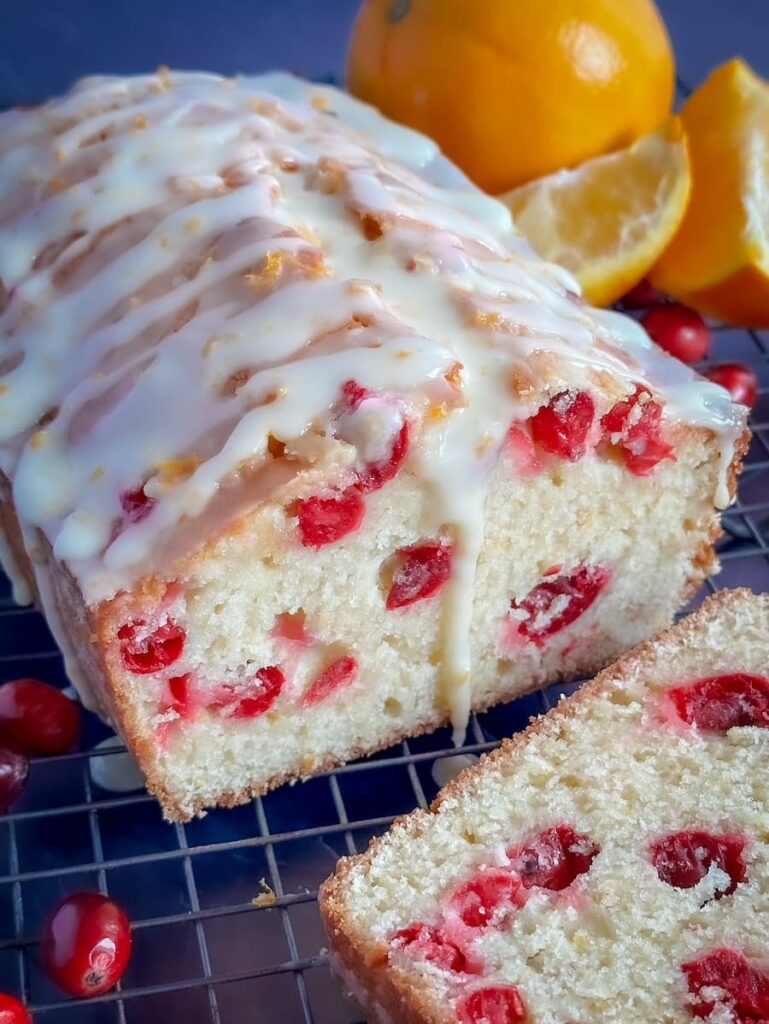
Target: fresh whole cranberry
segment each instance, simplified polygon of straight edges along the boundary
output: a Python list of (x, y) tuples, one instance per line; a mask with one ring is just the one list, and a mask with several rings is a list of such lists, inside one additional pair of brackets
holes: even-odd
[(641, 323), (653, 340), (668, 353), (686, 363), (697, 363), (706, 357), (710, 343), (710, 332), (705, 322), (697, 312), (681, 304), (673, 303), (653, 307), (642, 316)]
[(318, 548), (337, 542), (358, 529), (362, 524), (366, 509), (363, 497), (354, 486), (343, 492), (336, 492), (324, 497), (315, 496), (297, 501), (296, 506), (301, 543), (306, 547)]
[[(742, 954), (732, 949), (723, 948), (714, 950), (698, 959), (682, 965), (682, 971), (686, 977), (692, 1002), (690, 1007), (692, 1015), (702, 1018), (708, 1017), (719, 1004), (728, 1012), (721, 1019), (729, 1019), (735, 1024), (765, 1024), (769, 1017), (769, 977), (752, 966)], [(723, 992), (724, 996), (717, 1001), (714, 990)]]
[(516, 876), (509, 871), (493, 869), (488, 869), (481, 872), (457, 889), (450, 901), (449, 907), (450, 913), (457, 915), (465, 926), (472, 928), (481, 928), (495, 923), (498, 917), (505, 915), (518, 904), (517, 896), (520, 890), (520, 883)]
[(489, 986), (474, 991), (460, 1000), (457, 1006), (457, 1016), (460, 1024), (519, 1024), (527, 1019), (527, 1010), (519, 991), (515, 986)]
[(25, 755), (16, 751), (0, 748), (0, 813), (6, 813), (20, 796), (25, 787), (29, 770), (29, 763)]
[(51, 980), (71, 995), (88, 997), (102, 994), (112, 988), (122, 976), (130, 958), (132, 941), (129, 921), (122, 909), (106, 896), (92, 892), (79, 892), (66, 897), (55, 909), (45, 924), (42, 939), (42, 955), (44, 967)]
[(644, 309), (653, 306), (659, 305), (665, 302), (666, 298), (664, 294), (656, 289), (647, 279), (643, 279), (625, 294), (620, 301), (623, 308), (629, 310), (633, 310)]
[(556, 394), (531, 417), (530, 426), (533, 439), (540, 448), (569, 461), (578, 461), (586, 454), (588, 435), (594, 420), (595, 408), (593, 400), (587, 392), (568, 390)]
[(64, 695), (58, 688), (32, 678), (23, 678), (8, 682), (0, 686), (0, 744), (30, 756), (48, 756), (68, 752), (76, 745), (80, 734), (80, 710), (76, 702)]
[(420, 922), (416, 922), (392, 936), (391, 943), (392, 950), (408, 950), (410, 954), (416, 955), (448, 971), (460, 973), (466, 970), (466, 960), (459, 948), (452, 943), (436, 928)]
[(181, 656), (186, 638), (186, 634), (183, 628), (171, 619), (167, 619), (163, 624), (153, 629), (149, 628), (145, 620), (135, 620), (120, 627), (117, 635), (120, 642), (120, 651), (125, 667), (134, 674), (152, 674), (171, 665)]
[(438, 592), (451, 576), (451, 550), (449, 546), (439, 543), (425, 543), (402, 549), (396, 554), (402, 559), (393, 576), (391, 586), (386, 599), (386, 609), (391, 610), (409, 606), (432, 596)]
[(751, 408), (755, 405), (758, 391), (758, 381), (755, 373), (748, 367), (740, 363), (723, 363), (712, 367), (705, 373), (708, 379), (726, 389), (729, 393), (733, 401)]
[(547, 639), (572, 623), (592, 605), (609, 582), (610, 576), (608, 570), (600, 566), (580, 566), (570, 573), (546, 580), (532, 589), (522, 602), (510, 602), (518, 635), (541, 647)]
[(769, 678), (745, 673), (734, 673), (704, 678), (688, 685), (671, 689), (668, 694), (680, 718), (684, 721), (706, 731), (723, 732), (736, 727), (750, 727), (769, 728)]
[(32, 1024), (32, 1019), (29, 1013), (23, 1005), (16, 999), (4, 993), (0, 993), (0, 1024)]
[(560, 891), (572, 883), (576, 878), (589, 870), (593, 860), (600, 851), (587, 835), (578, 833), (570, 825), (560, 824), (556, 827), (545, 830), (535, 837), (508, 851), (512, 868), (519, 876), (525, 888), (539, 887), (553, 891)]
[(660, 879), (673, 887), (687, 889), (696, 886), (708, 873), (713, 864), (728, 875), (731, 880), (729, 887), (714, 894), (716, 899), (734, 892), (738, 884), (746, 879), (746, 866), (742, 857), (746, 841), (738, 836), (715, 835), (702, 831), (689, 830), (671, 834), (653, 843), (650, 849), (651, 859)]

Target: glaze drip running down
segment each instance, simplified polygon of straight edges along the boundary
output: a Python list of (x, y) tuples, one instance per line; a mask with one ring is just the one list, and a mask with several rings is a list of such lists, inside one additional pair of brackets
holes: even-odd
[[(407, 464), (431, 495), (431, 531), (452, 537), (452, 576), (443, 592), (443, 687), (455, 727), (462, 729), (470, 708), (470, 623), (474, 572), (482, 541), (485, 483), (512, 421), (527, 419), (560, 386), (597, 388), (606, 370), (631, 390), (641, 383), (663, 398), (667, 421), (710, 428), (721, 437), (722, 479), (715, 503), (727, 503), (726, 472), (744, 422), (724, 391), (660, 352), (631, 320), (586, 308), (570, 275), (537, 259), (513, 228), (507, 209), (471, 186), (430, 141), (330, 87), (311, 86), (284, 73), (240, 79), (162, 71), (147, 77), (85, 79), (66, 96), (34, 110), (0, 114), (0, 466), (9, 478), (45, 609), (62, 644), (43, 560), (35, 556), (40, 530), (91, 604), (108, 599), (160, 567), (169, 539), (182, 533), (189, 549), (257, 501), (279, 496), (302, 473), (343, 485), (356, 459), (356, 436), (345, 446), (333, 438), (333, 419), (346, 381), (397, 400), (418, 429)], [(293, 457), (280, 475), (270, 471), (275, 438)], [(151, 514), (135, 514), (137, 492)], [(523, 374), (528, 386), (510, 387)]]

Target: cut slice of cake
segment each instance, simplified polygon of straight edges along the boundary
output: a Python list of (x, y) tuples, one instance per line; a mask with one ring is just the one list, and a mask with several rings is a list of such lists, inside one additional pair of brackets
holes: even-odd
[(334, 963), (343, 981), (365, 1006), (370, 1022), (408, 1024), (595, 1024), (682, 1024), (699, 1018), (713, 1024), (757, 1024), (769, 1020), (769, 598), (741, 590), (710, 597), (694, 615), (630, 652), (519, 735), (450, 782), (431, 807), (401, 818), (361, 856), (344, 859), (319, 894)]
[(714, 508), (730, 501), (746, 440), (746, 409), (655, 347), (632, 320), (587, 308), (569, 274), (536, 258), (511, 225), (509, 211), (471, 186), (426, 140), (339, 92), (278, 74), (250, 81), (163, 71), (147, 77), (87, 79), (65, 97), (34, 110), (0, 114), (0, 491), (6, 563), (23, 591), (40, 602), (83, 698), (115, 722), (170, 817), (189, 817), (451, 721), (460, 735), (469, 713), (561, 677), (591, 672), (668, 622), (716, 562), (712, 545), (720, 529)]

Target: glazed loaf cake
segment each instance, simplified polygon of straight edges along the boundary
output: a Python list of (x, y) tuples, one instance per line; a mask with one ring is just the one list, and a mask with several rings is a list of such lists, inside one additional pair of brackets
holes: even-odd
[(400, 819), (360, 857), (344, 859), (319, 896), (334, 960), (342, 979), (367, 1008), (368, 1019), (379, 1024), (518, 1024), (578, 1024), (680, 1024), (700, 1018), (714, 1024), (755, 1024), (769, 1020), (769, 597), (725, 590), (677, 626), (636, 648), (514, 739), (448, 784), (431, 808)]
[(590, 672), (663, 625), (715, 564), (716, 506), (728, 504), (745, 441), (745, 412), (722, 391), (656, 349), (633, 321), (587, 308), (568, 274), (537, 259), (512, 227), (508, 211), (473, 187), (424, 139), (338, 92), (280, 74), (244, 81), (161, 70), (156, 76), (87, 79), (66, 96), (40, 108), (0, 115), (0, 332), (0, 455), (5, 555), (20, 597), (40, 602), (83, 698), (115, 722), (170, 818), (186, 818), (451, 721), (460, 735), (470, 712), (560, 677)]

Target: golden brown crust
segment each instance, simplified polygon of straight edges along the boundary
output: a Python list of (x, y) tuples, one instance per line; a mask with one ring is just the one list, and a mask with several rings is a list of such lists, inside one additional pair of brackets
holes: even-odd
[[(657, 650), (661, 642), (680, 648), (688, 646), (703, 625), (718, 618), (725, 608), (747, 601), (763, 604), (769, 613), (769, 595), (756, 595), (744, 588), (722, 591), (707, 598), (693, 614), (630, 650), (546, 714), (532, 719), (527, 729), (504, 741), (499, 748), (483, 756), (477, 764), (459, 773), (438, 795), (428, 809), (418, 809), (395, 820), (390, 830), (402, 830), (417, 836), (429, 817), (439, 812), (443, 802), (462, 798), (479, 775), (493, 770), (496, 764), (514, 758), (533, 735), (557, 735), (563, 720), (574, 716), (579, 708), (612, 688), (615, 683), (631, 672), (642, 671), (654, 663)], [(346, 909), (345, 893), (348, 875), (354, 870), (371, 862), (387, 838), (383, 835), (372, 839), (365, 853), (340, 859), (334, 873), (319, 887), (319, 907), (334, 955), (355, 979), (357, 986), (383, 1007), (397, 1021), (407, 1021), (411, 1024), (443, 1024), (448, 1018), (425, 1000), (425, 996), (394, 967), (389, 964), (386, 946), (357, 931)], [(414, 999), (405, 1009), (404, 1002)]]
[(737, 492), (737, 486), (745, 458), (749, 449), (752, 437), (752, 431), (746, 426), (742, 434), (735, 444), (734, 453), (729, 467), (727, 471), (727, 486), (731, 502), (735, 499)]
[[(705, 534), (693, 557), (691, 573), (681, 596), (681, 604), (684, 605), (694, 598), (704, 579), (709, 575), (713, 575), (720, 571), (720, 563), (714, 547), (724, 533), (720, 516), (714, 510), (710, 515), (708, 522), (699, 525)], [(730, 503), (736, 499), (737, 487), (743, 464), (751, 442), (752, 434), (747, 426), (736, 443), (732, 459), (727, 471), (727, 486)]]

